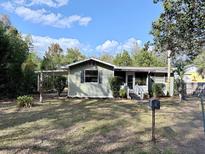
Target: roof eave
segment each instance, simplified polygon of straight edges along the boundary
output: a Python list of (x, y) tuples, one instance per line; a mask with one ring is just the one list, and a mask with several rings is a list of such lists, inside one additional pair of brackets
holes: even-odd
[(104, 64), (112, 67), (115, 68), (115, 65), (102, 61), (98, 59), (93, 58), (89, 58), (89, 59), (82, 60), (68, 65), (61, 67), (63, 69), (68, 69), (73, 66), (77, 65), (84, 62), (91, 60)]

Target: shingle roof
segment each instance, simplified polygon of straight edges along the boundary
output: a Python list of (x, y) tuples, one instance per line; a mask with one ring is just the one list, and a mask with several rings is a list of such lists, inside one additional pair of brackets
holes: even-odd
[(92, 60), (106, 65), (113, 67), (115, 67), (115, 65), (105, 62), (95, 58), (91, 58), (87, 59), (80, 61), (75, 62), (61, 67), (63, 69), (65, 69), (78, 64), (88, 61)]
[(110, 66), (114, 68), (114, 70), (119, 71), (128, 71), (143, 72), (150, 72), (155, 73), (153, 72), (162, 73), (167, 73), (168, 69), (167, 71), (167, 67), (136, 67), (120, 66), (116, 66), (107, 62), (105, 62), (95, 58), (91, 58), (87, 59), (80, 61), (69, 64), (61, 67), (61, 69), (67, 69), (72, 66), (77, 65), (81, 63), (86, 62), (90, 60), (92, 60), (106, 65)]

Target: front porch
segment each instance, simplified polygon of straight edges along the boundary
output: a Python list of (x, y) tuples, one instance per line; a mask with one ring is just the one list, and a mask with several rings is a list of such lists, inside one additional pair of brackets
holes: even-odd
[(149, 74), (147, 72), (143, 72), (125, 71), (115, 71), (115, 76), (117, 76), (121, 79), (122, 85), (122, 86), (126, 86), (127, 90), (127, 96), (128, 98), (135, 97), (141, 99), (143, 99), (145, 95), (149, 96), (149, 87), (151, 83), (149, 81)]
[(156, 68), (142, 68), (130, 67), (124, 68), (126, 67), (120, 68), (119, 66), (119, 68), (115, 70), (115, 74), (113, 74), (121, 79), (122, 86), (126, 86), (127, 90), (127, 97), (130, 98), (139, 99), (143, 99), (150, 96), (152, 88), (152, 84), (155, 83), (161, 83), (165, 85), (164, 94), (165, 95), (167, 95), (167, 70), (163, 68), (158, 69), (160, 70), (156, 70)]

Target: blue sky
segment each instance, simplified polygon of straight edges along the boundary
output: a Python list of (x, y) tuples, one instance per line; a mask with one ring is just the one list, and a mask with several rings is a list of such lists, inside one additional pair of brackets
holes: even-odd
[(103, 53), (115, 54), (123, 49), (130, 50), (133, 48), (134, 44), (138, 44), (140, 46), (147, 41), (152, 41), (152, 37), (149, 33), (151, 29), (151, 22), (158, 18), (162, 9), (160, 5), (153, 4), (152, 0), (14, 0), (6, 1), (4, 0), (0, 2), (0, 13), (4, 14), (8, 14), (13, 25), (24, 35), (30, 34), (32, 36), (35, 49), (41, 57), (50, 43), (55, 42), (59, 43), (65, 51), (66, 48), (73, 47), (80, 48), (83, 53), (89, 56), (97, 56)]

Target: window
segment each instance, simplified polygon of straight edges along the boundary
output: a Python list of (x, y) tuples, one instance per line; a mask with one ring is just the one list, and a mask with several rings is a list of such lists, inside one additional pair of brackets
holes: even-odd
[(135, 80), (135, 84), (139, 84), (137, 85), (142, 86), (146, 85), (146, 78), (141, 77), (137, 77)]
[(146, 73), (135, 73), (135, 84), (138, 84), (140, 86), (145, 86), (146, 85), (147, 75)]
[(98, 82), (98, 70), (85, 70), (85, 82)]

